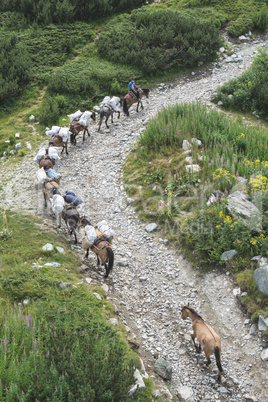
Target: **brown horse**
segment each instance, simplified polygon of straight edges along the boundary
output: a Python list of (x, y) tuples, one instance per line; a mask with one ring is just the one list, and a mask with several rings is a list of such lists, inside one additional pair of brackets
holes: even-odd
[[(207, 360), (206, 363), (207, 366), (211, 364), (210, 355), (214, 353), (216, 359), (216, 363), (219, 370), (218, 379), (220, 380), (223, 370), (221, 364), (221, 342), (220, 338), (214, 330), (203, 320), (201, 316), (197, 314), (194, 310), (188, 306), (182, 306), (181, 315), (184, 320), (189, 316), (192, 321), (192, 326), (193, 330), (192, 339), (197, 352), (200, 353), (202, 346)], [(200, 345), (197, 346), (195, 342), (196, 337)]]
[(59, 189), (59, 183), (56, 182), (52, 180), (45, 180), (43, 183), (43, 188), (42, 186), (44, 198), (44, 206), (47, 207), (47, 200), (50, 200), (51, 203), (51, 199), (54, 194), (60, 194)]
[[(85, 140), (85, 134), (87, 133), (89, 137), (90, 135), (90, 134), (88, 130), (88, 126), (86, 126), (79, 124), (77, 120), (75, 120), (71, 122), (69, 129), (70, 132), (72, 133), (70, 138), (73, 145), (76, 145), (76, 137), (79, 133), (83, 131), (83, 143)], [(93, 121), (97, 120), (96, 119), (96, 115), (95, 112), (92, 112), (91, 116), (90, 116)]]
[(58, 147), (62, 147), (61, 155), (63, 153), (64, 149), (65, 149), (67, 156), (68, 154), (67, 146), (68, 144), (68, 139), (65, 141), (64, 142), (61, 136), (57, 134), (52, 137), (51, 138), (49, 142), (49, 147), (53, 146)]
[(44, 170), (49, 170), (47, 169), (53, 168), (54, 164), (55, 166), (55, 161), (52, 159), (47, 155), (48, 156), (43, 156), (41, 160), (39, 162), (39, 168), (44, 168)]
[[(82, 226), (90, 225), (90, 223), (86, 217), (85, 216), (81, 216), (73, 204), (71, 203), (72, 204), (65, 205), (64, 209), (61, 214), (62, 217), (65, 222), (67, 228), (70, 235), (74, 233), (75, 240), (75, 244), (77, 244), (77, 240), (76, 229), (77, 227)], [(59, 220), (59, 228), (61, 225), (61, 220), (60, 218)]]
[(143, 105), (141, 100), (144, 95), (147, 99), (149, 95), (149, 89), (143, 88), (138, 88), (139, 96), (140, 94), (139, 99), (136, 97), (132, 91), (129, 91), (127, 95), (124, 97), (123, 106), (123, 110), (126, 115), (129, 116), (129, 109), (133, 104), (138, 103), (137, 106), (136, 110), (138, 113), (138, 108), (140, 103), (143, 110)]
[(103, 235), (97, 238), (94, 242), (95, 243), (91, 243), (87, 241), (86, 232), (82, 241), (82, 246), (85, 250), (86, 248), (86, 253), (85, 258), (88, 258), (89, 250), (90, 248), (97, 256), (97, 263), (98, 267), (100, 264), (100, 260), (106, 271), (105, 278), (107, 278), (109, 274), (113, 267), (114, 261), (114, 255), (113, 251), (111, 247), (111, 240), (108, 239), (107, 236)]

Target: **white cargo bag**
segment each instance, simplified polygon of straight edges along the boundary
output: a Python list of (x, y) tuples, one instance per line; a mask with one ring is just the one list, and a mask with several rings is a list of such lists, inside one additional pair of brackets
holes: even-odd
[(52, 200), (52, 211), (56, 214), (58, 214), (62, 212), (64, 208), (65, 202), (63, 197), (59, 194), (54, 194)]
[(36, 174), (35, 183), (34, 181), (35, 187), (37, 190), (42, 188), (43, 181), (47, 178), (46, 172), (45, 171), (42, 166), (42, 168), (39, 169)]
[(79, 110), (73, 114), (68, 115), (69, 118), (71, 122), (75, 120), (80, 118), (83, 113)]
[(60, 158), (58, 155), (58, 148), (56, 147), (49, 147), (48, 149), (48, 153), (49, 157), (55, 161), (56, 162), (61, 159)]
[(68, 141), (66, 140), (69, 139), (69, 128), (67, 127), (62, 127), (59, 132), (58, 134), (62, 137), (62, 141), (64, 142)]
[(106, 96), (100, 104), (101, 107), (106, 104), (108, 103), (108, 105), (111, 99), (109, 96)]
[(52, 131), (56, 134), (58, 134), (61, 128), (60, 126), (52, 126), (51, 131)]
[(98, 230), (106, 235), (108, 239), (113, 238), (115, 236), (115, 232), (111, 229), (105, 220), (102, 221), (97, 224), (97, 226)]
[(35, 162), (39, 163), (42, 158), (46, 153), (46, 149), (41, 149), (35, 157), (34, 160)]
[(97, 239), (97, 235), (94, 227), (90, 225), (87, 225), (85, 228), (86, 236), (87, 234), (87, 239), (92, 243)]
[(86, 111), (82, 114), (82, 115), (78, 121), (78, 123), (82, 125), (83, 126), (87, 127), (90, 123), (92, 119), (91, 118), (92, 112)]

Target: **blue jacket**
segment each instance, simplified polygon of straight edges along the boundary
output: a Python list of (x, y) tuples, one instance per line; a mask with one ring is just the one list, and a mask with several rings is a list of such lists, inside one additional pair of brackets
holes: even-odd
[(135, 86), (135, 81), (130, 81), (129, 84), (129, 90), (131, 90), (133, 85)]

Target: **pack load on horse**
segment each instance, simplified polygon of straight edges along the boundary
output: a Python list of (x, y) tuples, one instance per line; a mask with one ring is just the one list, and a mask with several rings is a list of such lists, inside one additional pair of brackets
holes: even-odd
[(100, 266), (100, 260), (106, 271), (105, 278), (107, 278), (109, 274), (113, 267), (114, 261), (114, 255), (113, 251), (111, 247), (112, 241), (115, 235), (115, 233), (109, 226), (106, 221), (101, 221), (94, 227), (90, 225), (85, 227), (82, 234), (82, 248), (86, 250), (85, 258), (88, 258), (89, 250), (90, 248), (97, 256), (97, 265)]
[(137, 97), (133, 90), (129, 90), (128, 94), (126, 95), (125, 96), (123, 100), (123, 110), (125, 115), (129, 116), (129, 109), (133, 104), (137, 103), (137, 106), (136, 111), (138, 112), (139, 105), (141, 105), (141, 108), (144, 109), (142, 101), (142, 97), (143, 99), (144, 95), (147, 99), (149, 96), (149, 90), (148, 88), (144, 88), (136, 87), (136, 89), (138, 92), (139, 93), (139, 97)]
[(62, 226), (61, 225), (61, 214), (65, 206), (65, 201), (62, 195), (58, 193), (52, 196), (52, 211), (56, 216), (58, 219), (58, 227)]
[(68, 148), (67, 150), (69, 135), (70, 135), (69, 128), (67, 127), (61, 127), (57, 134), (51, 136), (49, 143), (49, 147), (62, 147), (61, 155), (63, 153), (64, 149), (65, 149), (67, 156), (68, 154)]
[(94, 122), (96, 120), (96, 116), (95, 112), (91, 112), (89, 111), (81, 112), (80, 110), (75, 113), (67, 116), (71, 119), (70, 120), (71, 123), (69, 129), (71, 133), (71, 143), (76, 146), (76, 137), (79, 133), (83, 131), (83, 143), (85, 140), (85, 134), (87, 133), (89, 137), (90, 135), (88, 128), (88, 127), (93, 119)]
[(64, 198), (66, 202), (66, 203), (70, 204), (72, 203), (75, 207), (81, 204), (82, 203), (83, 203), (82, 199), (76, 196), (74, 192), (70, 191), (66, 191), (65, 196), (64, 194)]
[[(197, 352), (197, 353), (201, 353), (201, 348), (203, 348), (207, 360), (206, 362), (206, 366), (209, 366), (211, 362), (210, 357), (211, 354), (215, 354), (216, 363), (219, 371), (218, 376), (218, 380), (220, 380), (223, 370), (221, 364), (221, 341), (219, 336), (202, 318), (202, 317), (191, 308), (190, 309), (189, 304), (186, 306), (182, 306), (181, 315), (184, 320), (188, 317), (192, 320), (192, 326), (193, 330), (192, 339)], [(200, 345), (196, 345), (195, 338), (196, 338)]]
[(113, 96), (111, 99), (109, 96), (106, 96), (100, 104), (101, 109), (100, 114), (100, 118), (98, 131), (100, 131), (100, 129), (103, 119), (106, 118), (105, 123), (106, 127), (109, 128), (108, 124), (108, 120), (110, 116), (111, 118), (111, 123), (113, 123), (113, 112), (118, 113), (118, 120), (120, 117), (120, 112), (119, 107), (123, 105), (122, 104), (123, 99), (118, 97)]
[[(84, 216), (80, 216), (80, 215), (76, 208), (73, 204), (69, 204), (67, 205), (65, 204), (63, 211), (62, 210), (61, 215), (65, 222), (68, 231), (70, 235), (73, 234), (75, 238), (75, 244), (77, 244), (77, 238), (76, 231), (77, 227), (79, 228), (80, 226), (84, 227), (90, 224), (89, 220)], [(61, 218), (59, 222), (59, 228), (61, 225)]]
[(45, 133), (46, 133), (46, 135), (50, 136), (50, 138), (54, 136), (59, 133), (59, 132), (61, 128), (60, 126), (52, 126), (52, 127), (50, 130), (47, 126)]
[(37, 155), (35, 156), (34, 161), (38, 163), (40, 168), (43, 167), (46, 169), (53, 168), (54, 164), (60, 160), (60, 158), (58, 155), (58, 149), (55, 147), (50, 147), (48, 148), (44, 148), (40, 150), (39, 151)]
[(50, 179), (52, 179), (58, 183), (60, 182), (62, 176), (53, 169), (52, 168), (48, 168), (50, 169), (47, 169), (46, 174)]
[(47, 176), (45, 171), (43, 167), (41, 168), (37, 171), (34, 184), (35, 184), (35, 186), (36, 190), (41, 189), (44, 181), (45, 180), (47, 179)]

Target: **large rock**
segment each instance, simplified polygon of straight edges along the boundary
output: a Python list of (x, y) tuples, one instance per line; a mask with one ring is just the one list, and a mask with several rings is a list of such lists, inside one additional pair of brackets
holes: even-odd
[(253, 230), (259, 231), (261, 228), (261, 221), (262, 217), (261, 212), (253, 203), (249, 201), (244, 193), (240, 191), (235, 191), (227, 197), (227, 209), (230, 214), (234, 216), (238, 216), (244, 218), (243, 223), (248, 226)]
[(194, 173), (199, 172), (200, 168), (200, 166), (196, 164), (192, 164), (190, 165), (186, 165), (185, 167), (188, 173), (189, 172)]
[(182, 149), (186, 151), (190, 149), (191, 145), (189, 141), (185, 140), (183, 140), (182, 147)]
[(149, 233), (150, 233), (157, 229), (158, 225), (155, 223), (150, 223), (152, 224), (148, 224), (145, 228), (145, 230)]
[(197, 145), (200, 149), (203, 145), (202, 142), (196, 138), (192, 138), (191, 141), (193, 145)]
[(158, 358), (155, 363), (154, 371), (160, 376), (166, 380), (170, 380), (172, 376), (172, 367), (170, 363), (164, 359), (162, 358)]
[(264, 295), (264, 296), (268, 296), (268, 265), (265, 266), (260, 268), (257, 268), (254, 272), (254, 277), (258, 291)]
[(181, 386), (178, 390), (177, 395), (179, 399), (179, 401), (185, 402), (189, 402), (193, 401), (193, 392), (192, 388), (191, 388), (187, 386)]
[(46, 245), (41, 248), (45, 251), (53, 251), (53, 245), (49, 243), (46, 244)]
[(223, 261), (226, 261), (231, 259), (237, 255), (239, 253), (235, 250), (229, 250), (225, 252), (221, 255), (220, 259)]

